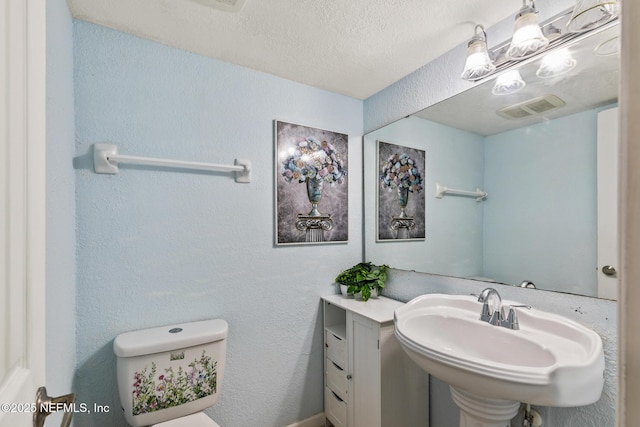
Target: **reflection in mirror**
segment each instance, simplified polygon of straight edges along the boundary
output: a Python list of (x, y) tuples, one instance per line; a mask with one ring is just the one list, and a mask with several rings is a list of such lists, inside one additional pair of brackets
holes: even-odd
[[(618, 56), (615, 46), (620, 27), (616, 21), (595, 33), (576, 39), (550, 52), (556, 55), (557, 63), (538, 56), (514, 66), (525, 84), (516, 91), (495, 88), (496, 76), (489, 78), (470, 89), (404, 119), (364, 136), (365, 259), (376, 264), (387, 264), (395, 268), (518, 285), (525, 281), (534, 282), (537, 288), (590, 296), (615, 298), (616, 275), (605, 275), (599, 262), (616, 267), (615, 223), (606, 225), (613, 231), (601, 231), (606, 236), (599, 235), (598, 208), (616, 218), (616, 202), (597, 195), (598, 182), (616, 176), (617, 126)], [(376, 240), (376, 230), (380, 208), (377, 196), (380, 175), (376, 150), (378, 140), (424, 151), (425, 240)], [(436, 198), (436, 184), (455, 189), (474, 191), (478, 188), (488, 193), (486, 199), (450, 194)], [(607, 153), (612, 153), (613, 165), (597, 166)], [(597, 246), (604, 242), (610, 246), (611, 256)], [(618, 194), (615, 186), (606, 193)]]

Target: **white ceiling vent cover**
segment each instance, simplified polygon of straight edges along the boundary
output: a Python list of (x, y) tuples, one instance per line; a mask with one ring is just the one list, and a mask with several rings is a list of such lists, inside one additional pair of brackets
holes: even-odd
[(518, 119), (536, 116), (561, 107), (567, 104), (563, 100), (554, 95), (545, 95), (521, 103), (503, 108), (497, 111), (497, 114), (507, 119)]
[(229, 12), (239, 12), (243, 8), (247, 1), (248, 0), (190, 0), (203, 5), (209, 7)]

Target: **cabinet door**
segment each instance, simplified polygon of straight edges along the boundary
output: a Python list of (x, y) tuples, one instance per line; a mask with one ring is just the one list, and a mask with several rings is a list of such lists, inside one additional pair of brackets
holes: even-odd
[(380, 346), (381, 400), (382, 404), (381, 417), (381, 427), (429, 427), (429, 381), (428, 374), (415, 364), (404, 351), (395, 336), (393, 324), (382, 325), (380, 332)]
[(380, 368), (379, 335), (380, 325), (377, 323), (356, 314), (350, 313), (350, 337), (348, 337), (352, 351), (349, 356), (352, 378), (351, 382), (352, 392), (349, 399), (350, 403), (349, 426), (360, 427), (381, 427), (380, 408)]

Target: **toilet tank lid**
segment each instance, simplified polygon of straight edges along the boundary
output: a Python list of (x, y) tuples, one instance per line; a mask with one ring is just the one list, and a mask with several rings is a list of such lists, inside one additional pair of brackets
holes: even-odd
[(132, 357), (169, 351), (214, 342), (226, 338), (228, 334), (228, 323), (222, 319), (215, 319), (202, 321), (171, 325), (142, 330), (127, 332), (117, 336), (113, 345), (114, 353), (119, 357)]

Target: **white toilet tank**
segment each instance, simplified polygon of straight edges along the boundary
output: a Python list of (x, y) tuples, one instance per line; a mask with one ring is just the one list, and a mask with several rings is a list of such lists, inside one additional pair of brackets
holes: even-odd
[(226, 338), (228, 334), (228, 325), (225, 320), (215, 319), (174, 325), (124, 333), (115, 338), (113, 348), (117, 358), (117, 376), (120, 399), (127, 422), (132, 426), (146, 426), (170, 420), (201, 411), (215, 403), (218, 398), (223, 377), (226, 357)]

